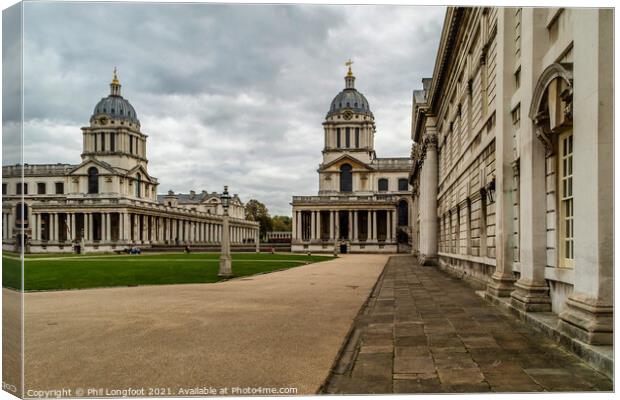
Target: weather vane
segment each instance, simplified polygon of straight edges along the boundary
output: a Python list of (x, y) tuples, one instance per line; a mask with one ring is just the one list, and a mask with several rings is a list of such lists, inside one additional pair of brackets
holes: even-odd
[(350, 58), (346, 63), (345, 61), (345, 66), (348, 66), (348, 71), (347, 76), (352, 76), (352, 73), (351, 66), (353, 63), (353, 62)]

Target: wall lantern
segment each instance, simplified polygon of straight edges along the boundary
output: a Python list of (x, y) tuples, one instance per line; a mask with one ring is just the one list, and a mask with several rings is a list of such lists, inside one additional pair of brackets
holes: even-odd
[(487, 197), (487, 199), (489, 204), (494, 202), (494, 197), (496, 188), (495, 181), (496, 183), (495, 176), (493, 176), (491, 181), (486, 185), (485, 190)]

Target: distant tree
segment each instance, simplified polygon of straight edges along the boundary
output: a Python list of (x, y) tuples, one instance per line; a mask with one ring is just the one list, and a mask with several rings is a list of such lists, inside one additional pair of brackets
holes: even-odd
[(267, 232), (272, 231), (272, 220), (269, 214), (267, 207), (262, 203), (254, 199), (251, 199), (246, 203), (245, 208), (245, 213), (246, 219), (253, 221), (259, 222), (260, 226), (260, 236), (265, 237)]
[(292, 221), (291, 217), (287, 216), (281, 216), (277, 215), (272, 217), (272, 225), (273, 231), (292, 231)]

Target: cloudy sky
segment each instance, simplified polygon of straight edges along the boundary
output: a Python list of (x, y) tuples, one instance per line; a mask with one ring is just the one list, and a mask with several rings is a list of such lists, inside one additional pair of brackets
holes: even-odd
[[(159, 192), (196, 190), (221, 191), (225, 183), (245, 201), (253, 197), (265, 203), (273, 214), (290, 214), (291, 195), (314, 195), (318, 189), (317, 169), (323, 144), (322, 123), (332, 98), (344, 87), (345, 61), (353, 58), (357, 89), (366, 95), (377, 122), (376, 150), (379, 157), (408, 156), (410, 147), (411, 99), (413, 90), (420, 88), (422, 77), (431, 76), (445, 11), (443, 7), (393, 6), (241, 5), (112, 3), (26, 3), (24, 9), (24, 119), (25, 163), (79, 163), (82, 143), (80, 127), (87, 125), (96, 102), (108, 94), (113, 66), (118, 66), (123, 95), (135, 106), (143, 131), (148, 134), (149, 172), (160, 179)], [(7, 103), (7, 95), (15, 94), (5, 75), (3, 116), (5, 139), (17, 129), (19, 110)], [(4, 59), (19, 47), (12, 46), (6, 33), (11, 20), (4, 15)], [(3, 164), (17, 162), (12, 147), (5, 142)]]

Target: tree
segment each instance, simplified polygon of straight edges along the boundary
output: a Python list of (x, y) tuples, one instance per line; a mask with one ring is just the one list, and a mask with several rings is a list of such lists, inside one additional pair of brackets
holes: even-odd
[(292, 231), (292, 221), (291, 217), (287, 216), (281, 216), (277, 215), (272, 217), (272, 225), (273, 231)]
[(245, 213), (246, 219), (253, 221), (259, 222), (260, 226), (260, 236), (265, 237), (267, 232), (272, 231), (272, 220), (265, 205), (257, 200), (251, 199), (246, 203), (245, 208)]

